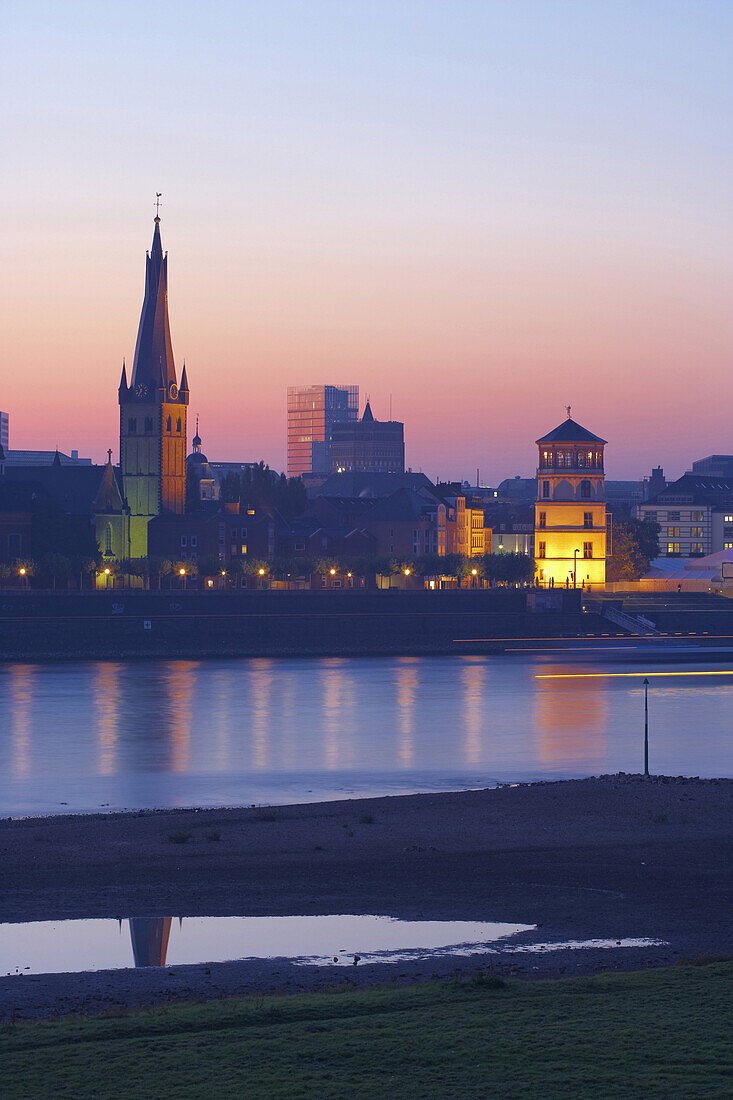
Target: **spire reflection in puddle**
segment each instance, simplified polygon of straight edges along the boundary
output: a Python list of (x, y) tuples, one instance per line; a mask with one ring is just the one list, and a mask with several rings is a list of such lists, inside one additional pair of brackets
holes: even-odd
[(320, 915), (312, 916), (220, 917), (187, 917), (175, 922), (170, 917), (72, 920), (0, 924), (0, 974), (40, 974), (199, 964), (254, 959), (284, 959), (299, 965), (321, 965), (391, 963), (454, 956), (592, 948), (649, 947), (661, 943), (655, 939), (597, 940), (534, 944), (516, 938), (535, 929), (536, 925), (462, 921), (406, 921), (379, 915)]

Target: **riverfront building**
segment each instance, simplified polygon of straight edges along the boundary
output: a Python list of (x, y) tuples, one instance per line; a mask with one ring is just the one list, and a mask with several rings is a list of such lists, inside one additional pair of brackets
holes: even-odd
[(535, 511), (535, 560), (538, 582), (544, 586), (592, 587), (605, 584), (607, 547), (607, 521), (604, 478), (604, 441), (571, 419), (568, 407), (568, 417), (564, 423), (536, 441), (539, 449)]
[[(723, 550), (733, 550), (733, 477), (692, 473), (687, 473), (661, 491), (650, 501), (639, 507), (638, 518), (658, 523), (660, 528), (660, 553), (662, 557), (683, 558), (702, 557)], [(727, 456), (713, 456), (721, 459)]]

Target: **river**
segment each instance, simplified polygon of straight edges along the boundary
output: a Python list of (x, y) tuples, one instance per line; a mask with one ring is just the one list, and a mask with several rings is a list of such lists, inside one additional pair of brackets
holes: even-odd
[(650, 770), (661, 774), (733, 776), (733, 660), (632, 661), (627, 653), (593, 659), (562, 655), (515, 654), (502, 656), (387, 658), (172, 660), (0, 664), (0, 812), (3, 816), (159, 807), (276, 804), (364, 796), (485, 787), (500, 783), (641, 770), (643, 759), (643, 676), (649, 676)]

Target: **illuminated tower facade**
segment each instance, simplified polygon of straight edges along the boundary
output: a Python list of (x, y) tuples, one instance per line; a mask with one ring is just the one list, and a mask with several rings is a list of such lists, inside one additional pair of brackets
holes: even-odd
[(146, 259), (145, 292), (131, 378), (129, 384), (124, 364), (119, 389), (120, 423), (120, 461), (124, 495), (130, 511), (130, 557), (147, 557), (147, 526), (150, 519), (162, 512), (183, 513), (185, 506), (186, 415), (189, 397), (185, 366), (178, 387), (168, 317), (167, 253), (163, 254), (160, 233), (160, 218), (156, 215), (152, 248)]
[(545, 586), (593, 587), (606, 584), (607, 520), (605, 501), (604, 450), (606, 442), (571, 419), (568, 406), (568, 419), (538, 441), (537, 498), (535, 506), (535, 558), (538, 582)]

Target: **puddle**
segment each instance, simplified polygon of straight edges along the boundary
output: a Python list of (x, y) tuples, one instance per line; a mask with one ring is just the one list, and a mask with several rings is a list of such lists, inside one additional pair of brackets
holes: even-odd
[(565, 943), (528, 944), (514, 940), (521, 933), (533, 932), (535, 925), (460, 921), (406, 921), (379, 915), (324, 915), (316, 916), (220, 917), (93, 919), (0, 924), (0, 975), (65, 973), (136, 967), (189, 965), (237, 960), (284, 958), (298, 965), (353, 965), (356, 955), (360, 963), (394, 963), (441, 957), (592, 948), (651, 947), (663, 941), (647, 939), (569, 941)]

